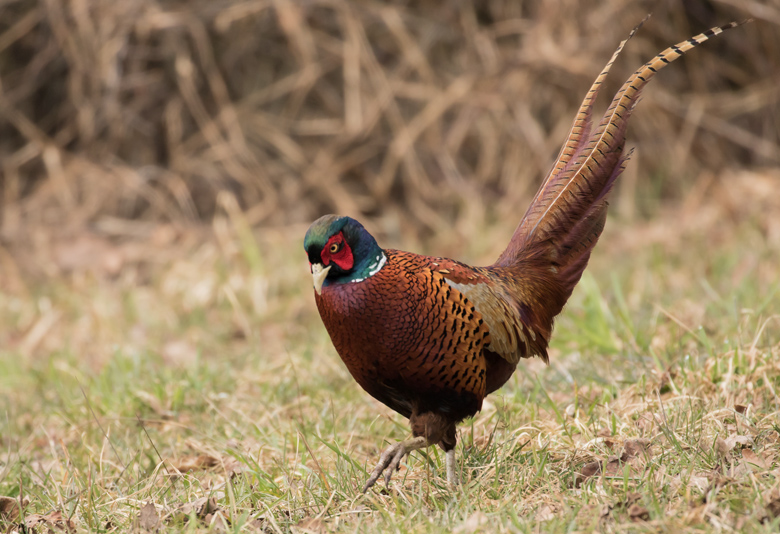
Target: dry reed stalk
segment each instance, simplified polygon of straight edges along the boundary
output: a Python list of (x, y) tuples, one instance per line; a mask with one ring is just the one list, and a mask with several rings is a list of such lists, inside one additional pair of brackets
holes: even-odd
[(749, 15), (757, 19), (753, 25), (709, 44), (662, 75), (662, 81), (646, 92), (628, 138), (638, 149), (618, 197), (629, 215), (639, 196), (651, 190), (663, 197), (679, 197), (699, 173), (728, 168), (780, 165), (780, 11), (768, 4), (730, 0), (652, 3), (590, 0), (493, 1), (410, 5), (382, 2), (251, 0), (189, 3), (185, 9), (154, 0), (112, 1), (41, 0), (4, 2), (0, 7), (0, 161), (2, 165), (2, 235), (10, 240), (36, 225), (65, 226), (93, 223), (105, 217), (184, 223), (211, 219), (219, 192), (235, 194), (252, 225), (268, 226), (304, 222), (330, 210), (385, 221), (378, 230), (421, 231), (455, 227), (459, 235), (493, 220), (515, 219), (560, 146), (583, 93), (615, 45), (651, 6), (656, 13), (622, 56), (606, 92), (619, 86), (624, 74), (667, 45), (709, 26)]

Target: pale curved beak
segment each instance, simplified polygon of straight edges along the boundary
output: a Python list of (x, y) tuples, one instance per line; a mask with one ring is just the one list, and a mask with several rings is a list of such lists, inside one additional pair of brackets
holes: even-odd
[(311, 270), (313, 278), (313, 284), (314, 288), (318, 295), (321, 295), (322, 286), (331, 266), (325, 267), (320, 263), (316, 263), (311, 265)]

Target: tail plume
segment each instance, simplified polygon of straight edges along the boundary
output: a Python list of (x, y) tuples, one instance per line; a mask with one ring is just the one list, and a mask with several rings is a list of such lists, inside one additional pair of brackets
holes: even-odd
[(722, 32), (750, 21), (733, 22), (710, 30), (668, 48), (646, 63), (630, 76), (617, 93), (594, 132), (591, 125), (593, 105), (600, 88), (612, 65), (627, 42), (645, 22), (647, 16), (619, 46), (607, 64), (592, 85), (580, 107), (569, 134), (554, 166), (541, 186), (528, 210), (518, 226), (508, 246), (495, 263), (494, 267), (510, 267), (521, 262), (526, 255), (541, 248), (548, 250), (551, 266), (564, 290), (567, 299), (586, 266), (591, 252), (604, 228), (607, 208), (607, 196), (617, 178), (624, 168), (630, 154), (623, 154), (627, 124), (641, 91), (657, 72), (693, 48)]

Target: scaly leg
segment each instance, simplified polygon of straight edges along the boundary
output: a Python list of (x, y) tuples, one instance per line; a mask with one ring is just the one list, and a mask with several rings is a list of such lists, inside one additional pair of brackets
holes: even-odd
[(364, 494), (370, 487), (374, 485), (383, 472), (385, 472), (385, 480), (386, 486), (389, 485), (393, 473), (398, 470), (400, 462), (408, 453), (429, 446), (427, 439), (423, 436), (419, 436), (411, 439), (393, 444), (383, 452), (377, 465), (362, 490)]
[(456, 464), (455, 449), (452, 449), (446, 452), (446, 467), (447, 481), (451, 488), (456, 487), (459, 483), (459, 479), (456, 470)]

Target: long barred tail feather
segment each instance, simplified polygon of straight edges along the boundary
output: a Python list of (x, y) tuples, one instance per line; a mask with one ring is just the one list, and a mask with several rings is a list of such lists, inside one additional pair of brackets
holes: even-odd
[(652, 15), (648, 14), (629, 34), (619, 45), (606, 65), (591, 86), (577, 113), (569, 134), (557, 158), (554, 167), (540, 187), (536, 194), (526, 215), (521, 223), (521, 228), (524, 223), (528, 224), (532, 219), (530, 215), (534, 207), (542, 208), (555, 193), (554, 178), (564, 172), (570, 167), (572, 159), (577, 157), (585, 147), (590, 136), (592, 124), (592, 112), (594, 104), (603, 83), (616, 60), (626, 44)]
[(619, 46), (591, 87), (581, 105), (566, 141), (553, 168), (544, 181), (507, 247), (494, 265), (498, 267), (509, 267), (522, 261), (524, 254), (543, 245), (550, 248), (552, 268), (561, 275), (559, 280), (568, 286), (567, 298), (586, 266), (591, 251), (603, 230), (607, 206), (606, 196), (625, 165), (628, 155), (623, 154), (627, 124), (642, 89), (656, 73), (688, 51), (722, 32), (750, 21), (733, 22), (714, 28), (668, 48), (646, 63), (631, 75), (614, 97), (595, 131), (591, 133), (591, 117), (594, 102), (601, 86), (615, 60), (627, 42), (645, 22), (646, 17)]

